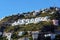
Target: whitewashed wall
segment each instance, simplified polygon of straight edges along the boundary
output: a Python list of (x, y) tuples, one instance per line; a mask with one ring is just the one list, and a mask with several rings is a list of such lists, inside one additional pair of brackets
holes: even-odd
[(40, 17), (28, 19), (18, 19), (18, 21), (15, 21), (13, 24), (12, 22), (12, 26), (25, 24), (33, 23), (37, 23), (43, 21), (48, 21), (49, 20), (49, 16), (44, 16), (46, 17)]

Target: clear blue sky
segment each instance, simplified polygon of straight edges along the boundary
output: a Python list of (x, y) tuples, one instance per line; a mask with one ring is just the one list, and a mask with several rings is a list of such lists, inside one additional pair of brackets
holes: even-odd
[(60, 2), (59, 4), (60, 0), (0, 0), (0, 18), (5, 17), (3, 16), (7, 16), (13, 14), (17, 14), (18, 13), (31, 11), (35, 10), (39, 10), (40, 9), (49, 7), (54, 5), (55, 3), (55, 6), (60, 7)]

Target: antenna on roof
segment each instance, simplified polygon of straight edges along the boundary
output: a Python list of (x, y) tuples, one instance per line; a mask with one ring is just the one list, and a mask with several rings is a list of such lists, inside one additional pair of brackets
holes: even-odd
[(50, 4), (52, 7), (56, 7), (56, 0), (50, 0)]
[(56, 3), (57, 2), (53, 1), (53, 6), (56, 7)]

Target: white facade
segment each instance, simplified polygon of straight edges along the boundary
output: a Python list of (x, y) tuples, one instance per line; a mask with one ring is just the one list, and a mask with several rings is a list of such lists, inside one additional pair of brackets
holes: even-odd
[(48, 13), (50, 14), (54, 14), (56, 12), (52, 11), (54, 12)]
[(2, 32), (0, 32), (0, 35), (2, 35)]
[(51, 38), (51, 40), (55, 39), (56, 34), (46, 34), (43, 36), (47, 37), (50, 36)]
[(37, 40), (39, 32), (40, 31), (32, 31), (32, 36), (33, 40)]
[(3, 36), (4, 36), (8, 37), (5, 39), (11, 40), (11, 37), (12, 33), (8, 33), (4, 32)]
[(18, 19), (17, 23), (16, 20), (13, 24), (12, 22), (12, 26), (25, 24), (33, 23), (37, 23), (43, 21), (48, 21), (49, 20), (49, 16), (45, 16), (47, 17), (40, 17), (28, 19)]
[(24, 31), (20, 31), (18, 34), (18, 36), (22, 36), (24, 33)]
[(52, 20), (53, 24), (54, 25), (58, 26), (60, 24), (58, 22), (60, 21), (55, 19), (54, 21), (54, 19)]
[(60, 8), (56, 8), (56, 11), (60, 10), (58, 9)]
[(47, 11), (42, 11), (42, 13), (45, 13)]
[(28, 37), (24, 37), (19, 39), (17, 40), (29, 40), (29, 38)]
[(33, 12), (33, 16), (35, 16), (40, 12)]

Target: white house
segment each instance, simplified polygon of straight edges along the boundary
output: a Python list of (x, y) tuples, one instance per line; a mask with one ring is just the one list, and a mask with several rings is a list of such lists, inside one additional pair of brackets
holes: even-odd
[(28, 19), (24, 20), (26, 21), (25, 23), (26, 25), (31, 22), (30, 21), (29, 19)]
[(46, 34), (43, 36), (47, 37), (51, 37), (51, 40), (54, 40), (56, 35), (57, 34)]
[(20, 38), (17, 40), (29, 40), (29, 38), (27, 37), (22, 37), (24, 38)]
[(33, 20), (36, 20), (32, 18), (32, 20), (31, 18), (29, 23), (34, 23), (35, 21)]
[(47, 12), (43, 10), (42, 13), (43, 13)]
[(32, 31), (32, 36), (33, 40), (37, 40), (39, 32), (40, 31)]
[(48, 14), (54, 14), (56, 12), (52, 11), (52, 12)]
[(16, 22), (12, 23), (12, 26), (17, 25), (19, 24), (15, 21)]
[(4, 32), (3, 36), (4, 36), (8, 37), (5, 39), (11, 40), (11, 37), (12, 33), (8, 33)]
[(58, 9), (60, 8), (56, 8), (56, 11), (60, 10)]
[(34, 23), (38, 23), (42, 21), (49, 21), (49, 16), (44, 16), (46, 17), (39, 17), (28, 19), (18, 19), (17, 23), (16, 20), (13, 24), (12, 22), (12, 26), (25, 24)]
[(33, 11), (33, 16), (35, 16), (39, 14), (39, 12), (35, 11), (34, 13)]
[(52, 20), (53, 24), (54, 25), (58, 26), (59, 25), (58, 21), (59, 23), (59, 20), (54, 19)]
[(19, 24), (25, 24), (24, 20), (25, 22), (25, 19), (22, 19), (17, 21), (19, 21)]
[(18, 36), (22, 36), (24, 33), (24, 31), (20, 31), (18, 34)]

